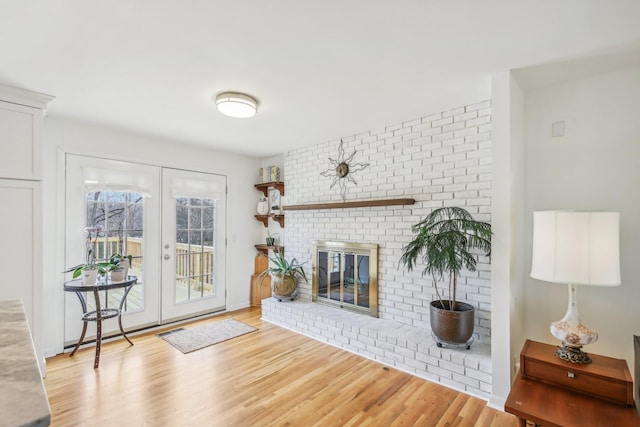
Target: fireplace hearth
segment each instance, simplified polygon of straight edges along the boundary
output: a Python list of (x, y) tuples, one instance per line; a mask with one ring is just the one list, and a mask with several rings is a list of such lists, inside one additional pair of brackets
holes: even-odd
[(377, 274), (378, 264), (377, 260), (378, 244), (371, 244), (344, 242), (313, 241), (313, 258), (312, 301), (378, 317), (378, 285)]

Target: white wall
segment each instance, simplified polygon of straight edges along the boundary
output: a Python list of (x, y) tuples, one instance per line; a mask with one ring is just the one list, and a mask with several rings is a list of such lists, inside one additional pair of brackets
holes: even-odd
[[(529, 278), (531, 250), (532, 212), (537, 210), (560, 209), (620, 211), (621, 215), (620, 243), (622, 285), (618, 287), (580, 287), (578, 291), (579, 310), (584, 323), (598, 331), (599, 341), (586, 347), (584, 351), (625, 359), (633, 367), (632, 336), (640, 333), (640, 280), (640, 264), (636, 258), (640, 251), (640, 122), (638, 118), (640, 102), (640, 66), (530, 91), (525, 94), (525, 171), (526, 189), (525, 194), (526, 212), (525, 233), (519, 252), (525, 260), (524, 282), (525, 288), (523, 337), (554, 344), (558, 342), (549, 332), (549, 324), (563, 316), (567, 307), (567, 290), (565, 285), (546, 283)], [(551, 124), (556, 121), (566, 121), (566, 136), (558, 138), (551, 138)]]
[(517, 249), (522, 232), (524, 201), (523, 191), (524, 187), (523, 152), (524, 148), (522, 115), (523, 103), (522, 92), (508, 70), (494, 75), (492, 84), (493, 128), (492, 162), (493, 166), (492, 230), (494, 234), (492, 241), (492, 285), (491, 289), (492, 305), (491, 329), (492, 367), (492, 395), (490, 401), (491, 406), (502, 409), (510, 389), (514, 363), (513, 355), (519, 354), (522, 332), (522, 261)]
[(48, 320), (45, 326), (45, 354), (49, 356), (62, 351), (64, 297), (62, 289), (64, 262), (64, 152), (73, 153), (182, 169), (226, 175), (228, 179), (227, 220), (228, 247), (227, 252), (227, 309), (232, 310), (249, 306), (250, 276), (253, 270), (254, 244), (261, 239), (262, 226), (254, 217), (257, 201), (255, 187), (257, 172), (261, 164), (259, 159), (221, 152), (213, 150), (126, 132), (71, 120), (50, 117), (45, 120), (43, 155), (43, 193), (44, 231), (43, 242), (45, 257), (43, 265), (44, 279), (44, 318)]

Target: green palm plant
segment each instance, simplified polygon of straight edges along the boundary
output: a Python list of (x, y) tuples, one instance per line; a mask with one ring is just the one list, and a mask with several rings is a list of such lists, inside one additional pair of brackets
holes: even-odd
[[(433, 211), (418, 223), (412, 226), (412, 231), (415, 235), (412, 241), (403, 248), (400, 262), (411, 272), (421, 258), (425, 265), (421, 275), (431, 275), (441, 308), (447, 307), (451, 310), (456, 310), (457, 277), (463, 268), (475, 272), (477, 260), (476, 255), (471, 251), (478, 250), (490, 256), (491, 248), (491, 224), (474, 220), (471, 214), (463, 208), (457, 207), (443, 207)], [(443, 280), (448, 273), (448, 299), (444, 299), (438, 287), (438, 282)]]

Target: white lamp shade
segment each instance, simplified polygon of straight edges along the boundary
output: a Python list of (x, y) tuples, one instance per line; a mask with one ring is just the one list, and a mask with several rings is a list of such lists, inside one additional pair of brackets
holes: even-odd
[(216, 96), (216, 104), (219, 111), (225, 115), (236, 118), (248, 118), (254, 116), (257, 111), (257, 101), (253, 98), (245, 94), (232, 92), (225, 92)]
[(582, 285), (616, 286), (620, 285), (619, 240), (619, 212), (579, 212), (557, 211), (534, 212), (533, 247), (531, 277), (548, 282)]

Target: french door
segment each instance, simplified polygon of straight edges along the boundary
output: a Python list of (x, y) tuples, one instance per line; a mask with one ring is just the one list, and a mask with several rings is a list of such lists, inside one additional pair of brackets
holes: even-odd
[[(65, 257), (66, 267), (84, 263), (89, 247), (98, 261), (107, 259), (114, 254), (133, 255), (130, 273), (138, 277), (138, 284), (131, 289), (124, 306), (123, 323), (127, 329), (146, 327), (224, 309), (226, 297), (225, 257), (226, 195), (226, 177), (221, 176), (69, 154), (66, 157), (66, 174)], [(81, 307), (76, 295), (68, 293), (65, 297), (65, 344), (76, 343), (81, 331)], [(101, 294), (101, 306), (117, 307), (122, 294), (115, 290)], [(116, 321), (104, 321), (103, 334), (117, 333), (118, 327)], [(90, 311), (94, 305), (91, 293), (85, 293)], [(95, 327), (91, 324), (87, 336), (94, 336)], [(87, 241), (87, 229), (93, 233), (93, 240)], [(65, 281), (72, 278), (67, 273)]]
[(226, 259), (226, 176), (208, 174), (165, 168), (162, 172), (163, 191), (162, 206), (162, 322), (176, 320), (199, 314), (225, 309), (226, 293), (225, 263)]

